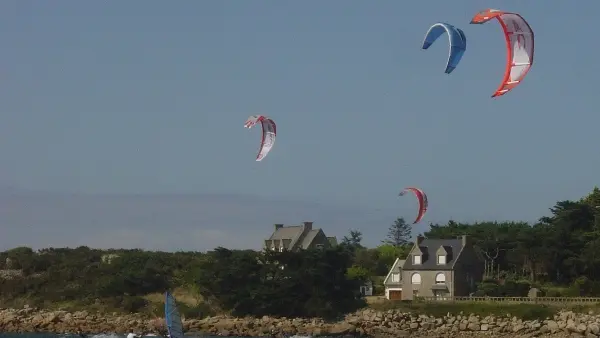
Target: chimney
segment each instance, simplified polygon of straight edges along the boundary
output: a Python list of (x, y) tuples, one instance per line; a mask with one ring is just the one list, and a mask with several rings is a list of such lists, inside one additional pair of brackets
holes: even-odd
[(424, 236), (420, 235), (418, 235), (416, 239), (416, 245), (419, 246), (425, 238)]
[(312, 228), (313, 222), (303, 222), (304, 226), (304, 230), (307, 232), (312, 230)]
[(463, 235), (458, 238), (461, 239), (462, 245), (464, 248), (467, 244), (467, 235)]
[(274, 224), (274, 229), (276, 230), (280, 229), (285, 225), (283, 224)]

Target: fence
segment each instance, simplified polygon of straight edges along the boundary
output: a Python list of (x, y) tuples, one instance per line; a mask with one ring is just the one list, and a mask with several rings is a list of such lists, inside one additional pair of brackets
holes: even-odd
[(532, 304), (570, 304), (574, 305), (583, 304), (590, 304), (600, 303), (600, 297), (524, 297), (419, 297), (426, 302), (481, 302), (492, 303), (515, 304), (525, 303)]

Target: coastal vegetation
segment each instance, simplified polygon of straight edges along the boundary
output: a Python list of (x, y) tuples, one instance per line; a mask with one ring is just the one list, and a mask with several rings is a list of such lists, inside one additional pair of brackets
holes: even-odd
[[(120, 249), (102, 250), (85, 247), (72, 248), (49, 248), (36, 251), (26, 247), (19, 247), (0, 253), (0, 307), (22, 307), (25, 303), (33, 307), (74, 310), (82, 308), (118, 312), (142, 312), (156, 316), (162, 316), (162, 291), (175, 290), (182, 312), (189, 318), (224, 313), (240, 316), (333, 317), (367, 306), (359, 293), (359, 286), (369, 279), (374, 282), (376, 295), (383, 293), (383, 278), (397, 257), (405, 258), (412, 245), (409, 225), (401, 217), (390, 225), (389, 234), (376, 248), (368, 248), (362, 245), (362, 232), (352, 229), (336, 248), (293, 252), (216, 249), (206, 252), (159, 252)], [(595, 188), (590, 194), (576, 201), (558, 201), (547, 215), (534, 224), (523, 222), (489, 222), (463, 223), (451, 220), (445, 224), (431, 224), (423, 236), (430, 238), (453, 238), (466, 234), (471, 238), (486, 269), (486, 277), (478, 287), (477, 296), (525, 296), (531, 287), (538, 287), (543, 295), (557, 297), (600, 296), (600, 189)], [(440, 304), (383, 302), (369, 306), (383, 308), (402, 308), (409, 312), (456, 312), (465, 311), (498, 314), (502, 312), (529, 314), (544, 317), (556, 309), (539, 305)]]

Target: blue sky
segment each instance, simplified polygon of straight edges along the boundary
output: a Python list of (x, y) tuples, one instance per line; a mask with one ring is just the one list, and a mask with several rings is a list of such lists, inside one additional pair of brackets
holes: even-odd
[[(598, 0), (540, 3), (513, 0), (415, 1), (382, 0), (375, 2), (352, 0), (310, 1), (179, 1), (175, 4), (157, 0), (113, 1), (7, 1), (0, 2), (0, 183), (29, 190), (94, 194), (224, 194), (319, 203), (354, 210), (377, 216), (367, 224), (340, 225), (335, 231), (342, 235), (349, 227), (362, 227), (373, 242), (397, 215), (412, 219), (417, 203), (409, 197), (396, 197), (402, 186), (419, 186), (429, 194), (430, 210), (417, 230), (424, 230), (428, 221), (500, 219), (536, 220), (557, 200), (578, 198), (588, 193), (597, 182), (600, 160), (597, 154), (599, 117), (595, 100), (600, 49), (590, 36), (600, 7)], [(473, 14), (488, 7), (521, 13), (536, 32), (536, 62), (525, 80), (517, 89), (498, 99), (489, 98), (499, 84), (505, 67), (505, 43), (498, 23), (468, 25)], [(442, 38), (425, 52), (419, 48), (428, 27), (442, 20), (465, 30), (469, 46), (458, 68), (450, 75), (443, 74), (448, 47)], [(263, 162), (254, 162), (260, 136), (258, 129), (246, 130), (242, 125), (249, 114), (267, 114), (279, 124), (276, 147)], [(300, 222), (292, 217), (272, 222)], [(316, 218), (308, 212), (302, 218)]]

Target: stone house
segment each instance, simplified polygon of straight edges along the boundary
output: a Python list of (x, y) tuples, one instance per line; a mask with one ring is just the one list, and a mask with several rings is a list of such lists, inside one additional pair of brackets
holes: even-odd
[[(482, 280), (484, 269), (483, 263), (478, 257), (472, 244), (468, 237), (464, 235), (457, 239), (429, 239), (419, 236), (405, 261), (397, 260), (398, 266), (393, 266), (388, 275), (386, 289), (386, 296), (390, 299), (412, 300), (416, 297), (432, 297), (440, 299), (457, 296), (467, 296), (476, 290), (477, 284)], [(394, 276), (399, 273), (399, 278)], [(393, 294), (389, 295), (390, 290)], [(398, 296), (398, 287), (400, 292)]]
[(302, 249), (323, 248), (329, 248), (337, 245), (337, 241), (336, 237), (327, 237), (321, 228), (313, 228), (313, 222), (303, 222), (303, 224), (299, 225), (284, 226), (284, 224), (275, 224), (273, 233), (269, 238), (265, 240), (264, 247), (267, 249), (283, 251), (284, 250), (293, 251)]

